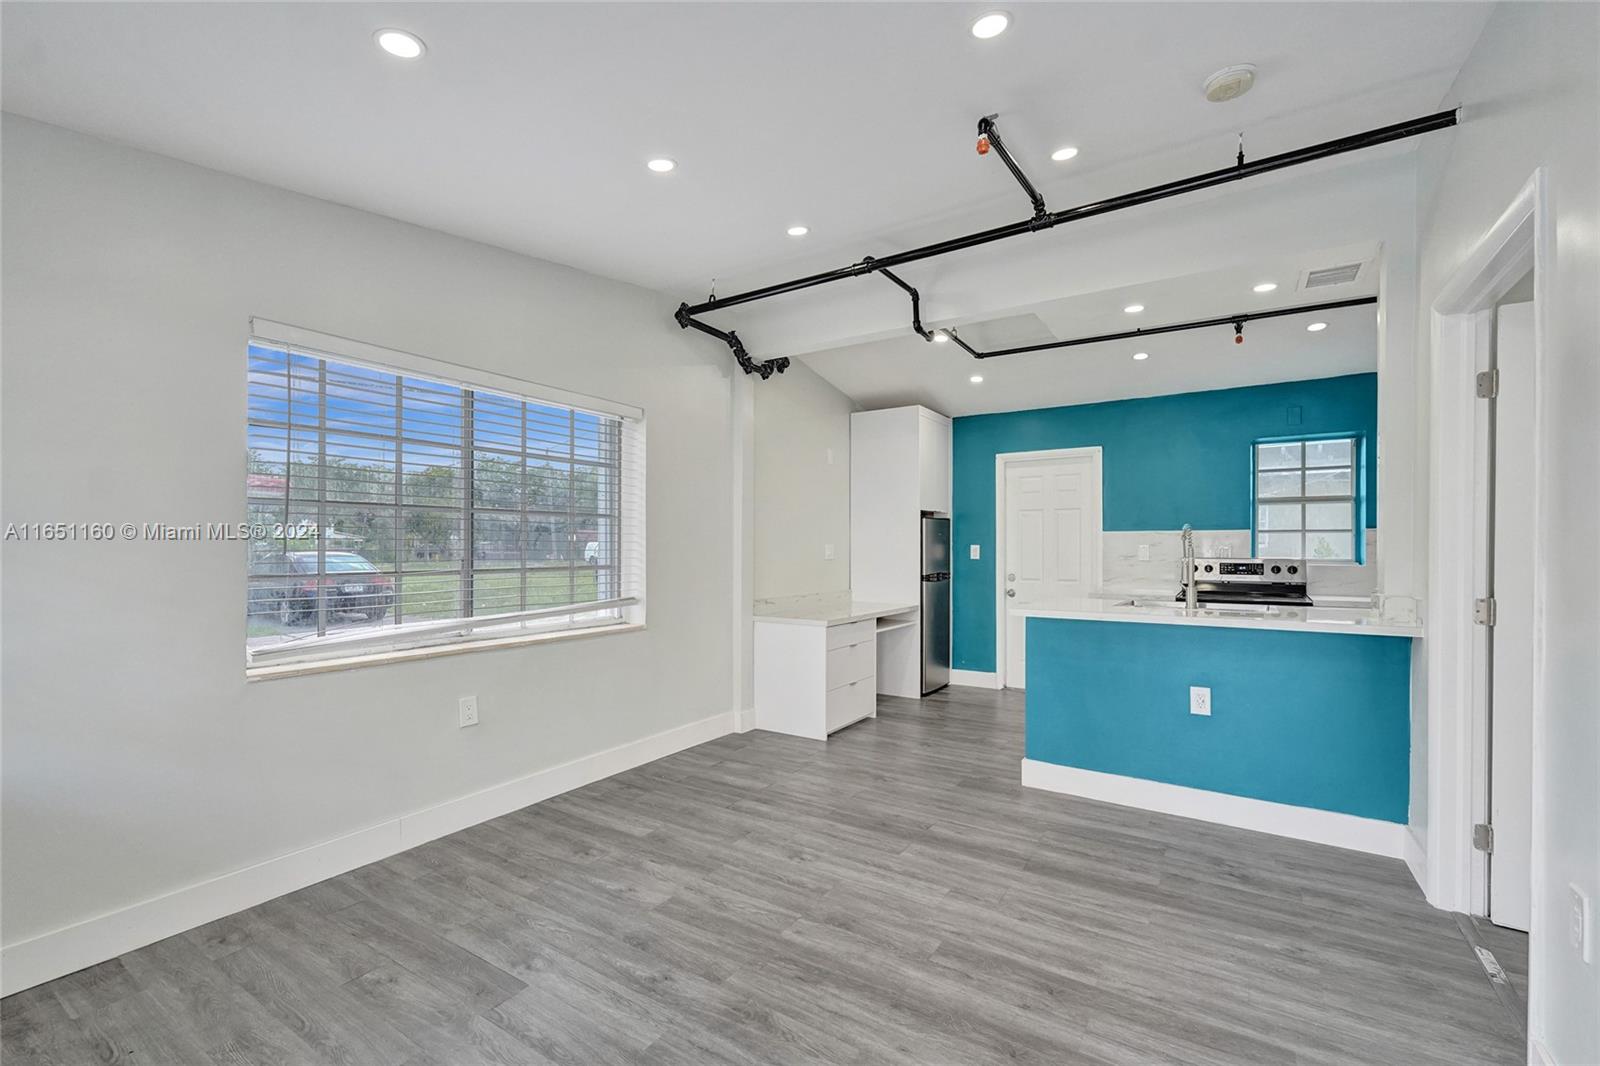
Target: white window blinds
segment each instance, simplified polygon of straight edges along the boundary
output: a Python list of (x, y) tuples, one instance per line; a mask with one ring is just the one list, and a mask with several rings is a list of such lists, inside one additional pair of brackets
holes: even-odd
[[(491, 388), (452, 378), (446, 363), (434, 377), (256, 336), (248, 346), (247, 510), (252, 533), (246, 582), (248, 665), (255, 666), (642, 621), (644, 576), (643, 419), (563, 403), (506, 388), (503, 378)], [(393, 353), (396, 362), (415, 364), (419, 357)]]

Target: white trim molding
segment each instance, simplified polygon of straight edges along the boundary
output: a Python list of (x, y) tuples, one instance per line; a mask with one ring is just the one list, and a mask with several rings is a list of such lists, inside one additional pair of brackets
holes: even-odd
[(724, 712), (539, 771), (179, 889), (169, 893), (0, 948), (0, 995), (9, 995), (248, 908), (430, 841), (728, 734), (735, 729), (735, 712)]
[(1427, 860), (1426, 841), (1417, 831), (1416, 827), (1408, 826), (1403, 843), (1403, 857), (1415, 881), (1426, 896), (1427, 884)]
[(988, 672), (958, 669), (951, 669), (949, 683), (954, 686), (974, 687), (988, 689), (999, 689), (1003, 687), (1000, 682), (998, 672), (992, 671)]
[[(1534, 272), (1534, 534), (1529, 545), (1534, 575), (1533, 662), (1543, 663), (1547, 531), (1539, 520), (1547, 493), (1544, 428), (1547, 291), (1555, 260), (1543, 168), (1534, 171), (1511, 204), (1465, 257), (1430, 308), (1430, 461), (1426, 669), (1427, 673), (1428, 815), (1425, 894), (1434, 907), (1479, 913), (1487, 869), (1482, 855), (1471, 848), (1472, 827), (1485, 807), (1487, 725), (1478, 673), (1483, 664), (1471, 612), (1479, 581), (1474, 571), (1475, 441), (1475, 378), (1479, 348), (1491, 342), (1491, 307), (1532, 268)], [(1544, 672), (1535, 668), (1531, 705), (1533, 781), (1543, 780)], [(1540, 789), (1533, 790), (1533, 924), (1540, 925), (1543, 808)], [(1536, 1017), (1537, 990), (1530, 990), (1530, 1020)]]
[(1404, 824), (1291, 805), (1026, 759), (1021, 762), (1021, 782), (1023, 786), (1100, 801), (1393, 858), (1403, 858), (1408, 830)]

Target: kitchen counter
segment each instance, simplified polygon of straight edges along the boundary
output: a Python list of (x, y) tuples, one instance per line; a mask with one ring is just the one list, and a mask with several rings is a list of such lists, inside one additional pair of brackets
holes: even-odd
[(1421, 638), (1424, 630), (1420, 624), (1388, 621), (1372, 608), (1325, 606), (1300, 607), (1282, 606), (1235, 606), (1199, 607), (1191, 612), (1181, 603), (1138, 600), (1131, 604), (1126, 596), (1120, 599), (1098, 598), (1071, 599), (1049, 608), (1014, 607), (1010, 613), (1018, 617), (1248, 629), (1314, 632), (1357, 635)]
[(847, 596), (803, 597), (781, 601), (769, 601), (757, 605), (753, 611), (754, 621), (815, 626), (834, 626), (919, 611), (920, 607), (918, 603), (893, 603), (855, 600)]

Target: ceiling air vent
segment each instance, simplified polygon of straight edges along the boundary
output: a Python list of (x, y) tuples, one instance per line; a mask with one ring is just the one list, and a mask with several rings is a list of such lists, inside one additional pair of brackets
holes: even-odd
[(1308, 289), (1346, 284), (1355, 281), (1362, 267), (1361, 262), (1309, 271), (1305, 277), (1302, 288)]

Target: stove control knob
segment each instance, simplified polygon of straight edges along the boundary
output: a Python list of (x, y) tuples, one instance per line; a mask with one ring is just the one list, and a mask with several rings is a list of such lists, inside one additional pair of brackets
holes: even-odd
[(1292, 575), (1298, 573), (1298, 567), (1294, 565), (1290, 565), (1288, 568), (1288, 573)]
[(1283, 568), (1276, 564), (1272, 566), (1271, 571), (1274, 574), (1279, 574)]
[(1205, 572), (1210, 573), (1213, 571), (1213, 566), (1210, 564), (1206, 564), (1204, 567)]

